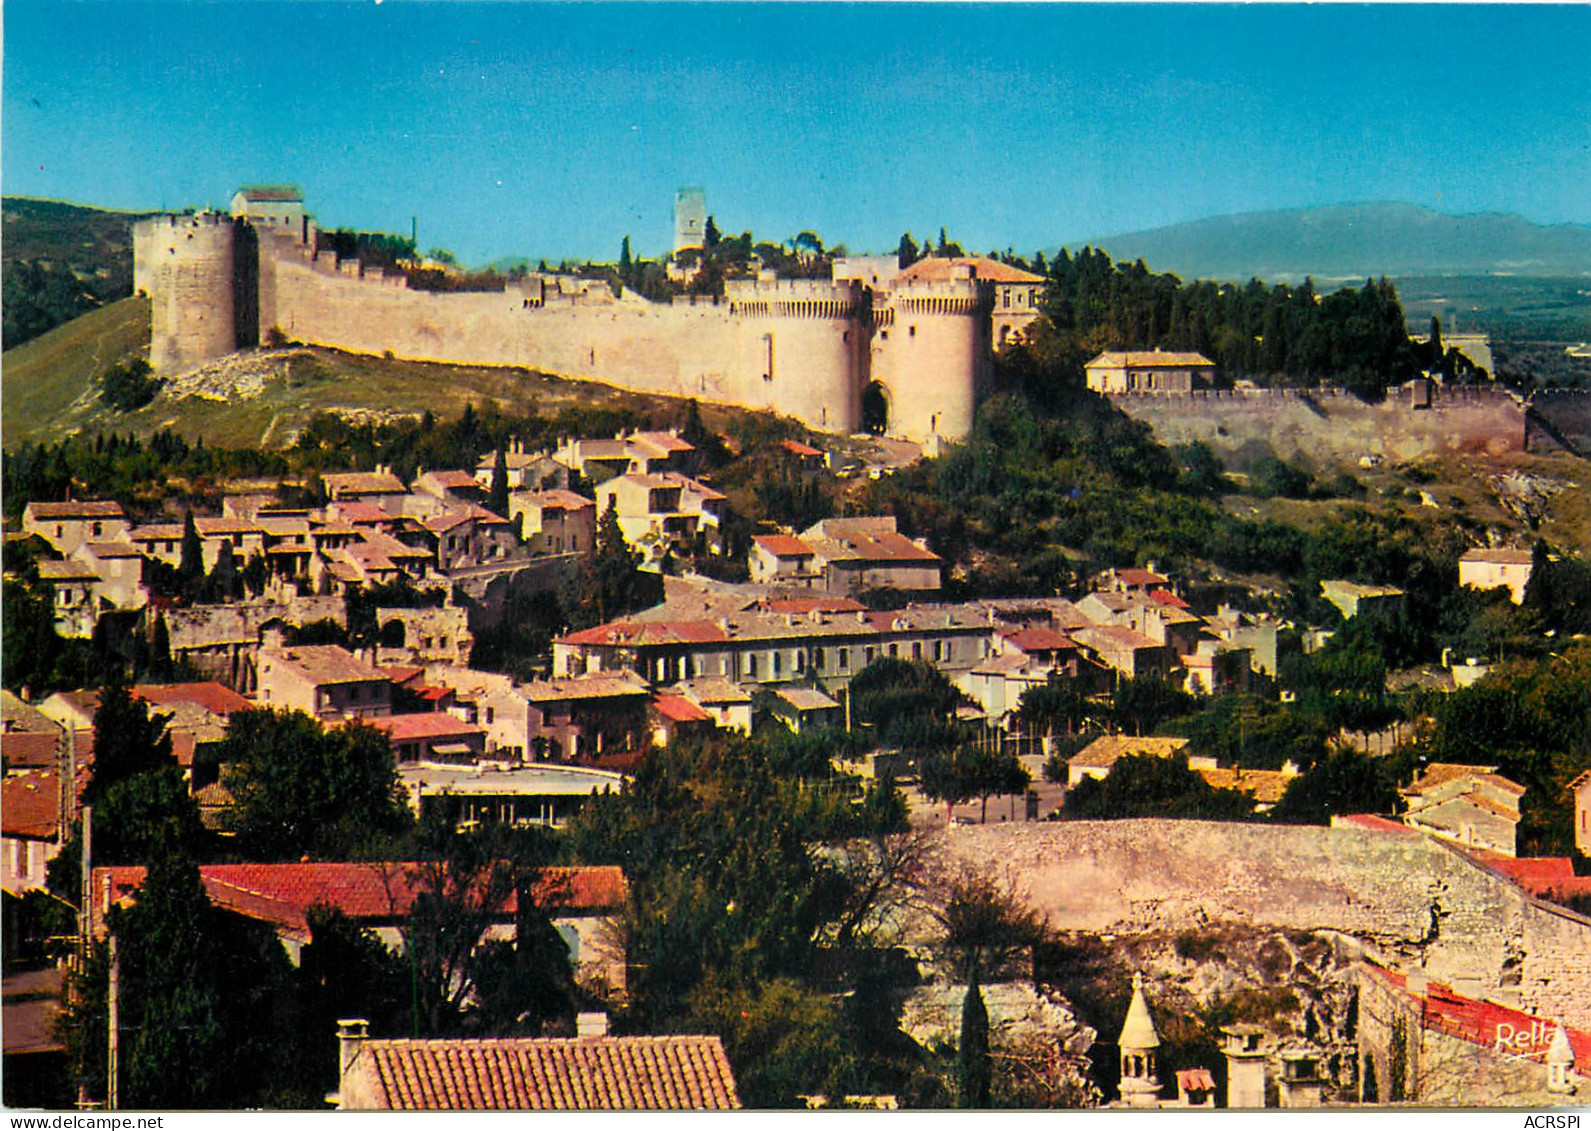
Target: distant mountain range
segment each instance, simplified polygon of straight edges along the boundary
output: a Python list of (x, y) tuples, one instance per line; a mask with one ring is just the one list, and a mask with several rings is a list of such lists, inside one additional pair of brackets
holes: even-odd
[(1119, 261), (1142, 258), (1152, 270), (1174, 272), (1184, 277), (1295, 282), (1310, 274), (1323, 282), (1384, 275), (1399, 277), (1496, 274), (1535, 277), (1591, 276), (1591, 225), (1539, 225), (1516, 215), (1491, 213), (1453, 216), (1408, 203), (1371, 203), (1240, 214), (1087, 240)]

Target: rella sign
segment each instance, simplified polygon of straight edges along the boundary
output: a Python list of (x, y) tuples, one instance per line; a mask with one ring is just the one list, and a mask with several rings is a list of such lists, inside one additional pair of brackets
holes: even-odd
[(1495, 1052), (1523, 1056), (1532, 1056), (1545, 1053), (1556, 1032), (1555, 1026), (1543, 1020), (1535, 1019), (1526, 1024), (1502, 1021), (1496, 1023), (1492, 1045)]

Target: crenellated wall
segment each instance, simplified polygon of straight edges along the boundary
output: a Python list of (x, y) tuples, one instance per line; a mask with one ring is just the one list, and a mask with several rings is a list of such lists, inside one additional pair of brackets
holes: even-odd
[[(166, 372), (192, 367), (279, 332), (288, 339), (360, 353), (446, 363), (515, 366), (647, 392), (776, 411), (828, 432), (854, 432), (862, 426), (862, 391), (875, 379), (885, 387), (891, 405), (888, 433), (924, 441), (965, 435), (990, 372), (990, 284), (967, 279), (904, 286), (879, 294), (859, 280), (750, 280), (728, 283), (724, 297), (682, 297), (667, 305), (653, 304), (629, 292), (617, 297), (602, 283), (538, 275), (496, 292), (411, 291), (405, 278), (315, 252), (314, 225), (307, 224), (302, 239), (267, 228), (235, 241), (229, 217), (158, 217), (135, 232), (135, 280), (151, 295), (156, 315), (151, 360)], [(234, 271), (234, 255), (247, 261)]]

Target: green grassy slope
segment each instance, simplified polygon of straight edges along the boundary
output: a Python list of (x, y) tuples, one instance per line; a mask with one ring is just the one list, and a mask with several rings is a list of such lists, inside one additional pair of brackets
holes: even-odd
[(0, 355), (0, 426), (7, 449), (24, 440), (55, 440), (96, 420), (105, 428), (112, 425), (95, 395), (94, 380), (115, 362), (147, 352), (150, 336), (150, 307), (147, 298), (130, 297), (90, 312)]

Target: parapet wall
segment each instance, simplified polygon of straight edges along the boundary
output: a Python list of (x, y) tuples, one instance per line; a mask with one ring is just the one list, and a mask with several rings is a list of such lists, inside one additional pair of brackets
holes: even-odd
[(1533, 899), (1516, 886), (1421, 833), (1363, 829), (1158, 820), (1125, 820), (958, 827), (946, 834), (946, 849), (984, 871), (1012, 870), (1032, 901), (1057, 928), (1098, 933), (1174, 932), (1230, 924), (1308, 931), (1333, 931), (1355, 936), (1387, 960), (1418, 968), (1471, 997), (1497, 996), (1579, 1026), (1591, 1025), (1591, 920)]
[(1381, 404), (1368, 404), (1339, 388), (1194, 391), (1190, 393), (1132, 393), (1111, 395), (1111, 401), (1129, 415), (1150, 423), (1162, 444), (1177, 444), (1202, 441), (1218, 453), (1231, 452), (1256, 443), (1268, 446), (1280, 459), (1350, 462), (1369, 454), (1399, 462), (1459, 451), (1497, 456), (1526, 449), (1526, 405), (1504, 389), (1460, 387), (1431, 388), (1429, 407), (1414, 407), (1407, 389), (1392, 389)]

